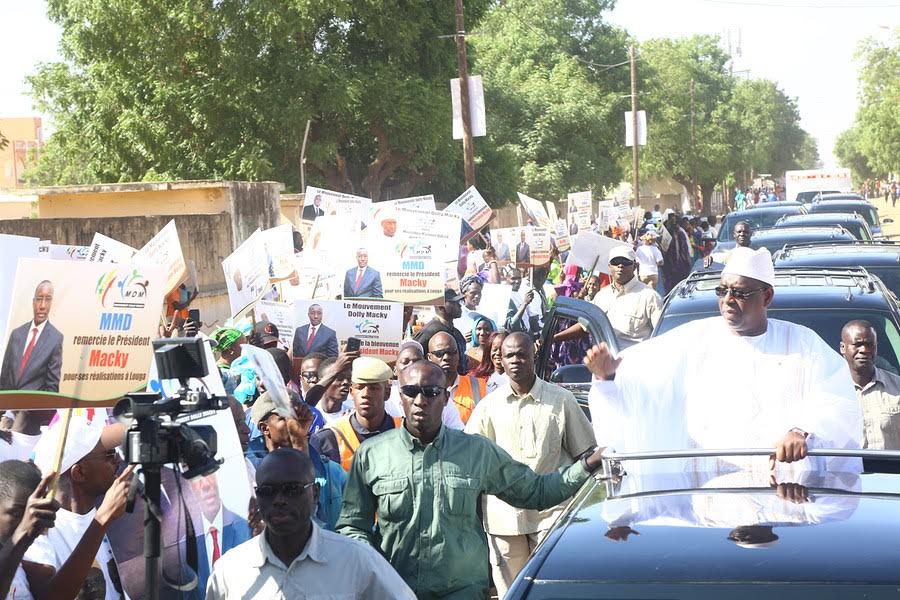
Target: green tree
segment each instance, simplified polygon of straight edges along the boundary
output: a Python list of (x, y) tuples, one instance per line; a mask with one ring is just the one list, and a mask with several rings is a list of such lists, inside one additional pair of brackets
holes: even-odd
[(850, 168), (855, 183), (859, 184), (867, 179), (873, 178), (875, 174), (868, 162), (867, 158), (860, 149), (860, 131), (858, 126), (855, 126), (842, 132), (835, 141), (834, 152), (843, 167)]
[(872, 39), (865, 40), (860, 46), (857, 57), (862, 63), (859, 78), (859, 106), (856, 118), (858, 130), (858, 149), (866, 158), (868, 164), (874, 172), (883, 174), (900, 171), (900, 92), (900, 28), (894, 28), (890, 42), (878, 42)]
[(752, 169), (756, 173), (770, 173), (777, 176), (789, 170), (810, 166), (810, 143), (817, 161), (815, 142), (800, 126), (800, 115), (795, 100), (789, 97), (773, 82), (763, 79), (752, 79), (736, 81), (731, 102), (732, 118), (741, 134), (737, 146), (740, 162), (748, 171)]
[[(513, 158), (517, 166), (521, 191), (538, 198), (557, 199), (574, 190), (590, 188), (601, 189), (619, 182), (623, 176), (620, 161), (624, 153), (622, 112), (626, 105), (618, 99), (629, 90), (627, 66), (607, 67), (626, 60), (627, 34), (603, 20), (602, 14), (614, 6), (612, 0), (508, 0), (496, 4), (472, 38), (475, 72), (483, 74), (490, 142), (497, 144), (497, 152)], [(514, 199), (516, 188), (506, 190), (506, 199)]]
[[(641, 100), (647, 112), (647, 143), (642, 154), (640, 169), (649, 176), (670, 176), (690, 190), (694, 175), (705, 199), (709, 199), (716, 185), (741, 166), (738, 148), (743, 141), (730, 108), (735, 84), (728, 70), (729, 56), (720, 48), (717, 36), (698, 35), (688, 38), (650, 40), (640, 46), (638, 68), (642, 91), (647, 93)], [(694, 81), (695, 141), (691, 140), (691, 85)]]
[[(47, 158), (35, 172), (39, 182), (140, 180), (146, 178), (198, 178), (277, 179), (299, 188), (300, 152), (306, 120), (312, 120), (306, 167), (310, 182), (381, 199), (385, 188), (401, 194), (433, 179), (441, 163), (457, 145), (450, 138), (450, 109), (448, 81), (456, 71), (454, 47), (436, 37), (454, 31), (454, 6), (427, 0), (318, 1), (312, 0), (170, 0), (154, 1), (48, 0), (49, 16), (63, 28), (61, 47), (65, 62), (41, 65), (30, 80), (39, 108), (53, 115), (57, 130), (48, 143)], [(490, 0), (470, 0), (466, 3), (468, 27), (476, 26)]]

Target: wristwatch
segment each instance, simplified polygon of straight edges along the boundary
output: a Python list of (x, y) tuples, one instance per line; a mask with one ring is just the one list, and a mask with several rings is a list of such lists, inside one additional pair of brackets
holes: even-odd
[(805, 438), (809, 438), (809, 433), (799, 428), (794, 427), (789, 430), (789, 432), (792, 432), (797, 433), (801, 435)]
[(583, 452), (579, 459), (584, 469), (589, 473), (593, 473), (600, 465), (596, 467), (592, 468), (587, 464), (587, 459), (595, 453), (601, 447), (598, 445), (596, 445)]

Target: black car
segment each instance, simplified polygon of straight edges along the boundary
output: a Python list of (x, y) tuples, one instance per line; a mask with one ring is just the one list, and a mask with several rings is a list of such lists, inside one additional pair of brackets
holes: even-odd
[(776, 228), (785, 227), (804, 227), (839, 226), (849, 231), (858, 240), (870, 242), (873, 238), (867, 222), (862, 216), (854, 213), (838, 213), (820, 213), (801, 215), (794, 215), (782, 217), (775, 225)]
[[(525, 565), (506, 596), (510, 599), (714, 599), (743, 600), (769, 598), (830, 600), (900, 598), (900, 475), (887, 473), (816, 472), (804, 474), (795, 481), (769, 483), (767, 473), (737, 469), (721, 472), (691, 470), (653, 476), (628, 473), (634, 464), (643, 467), (674, 454), (705, 459), (715, 456), (726, 463), (730, 457), (771, 453), (767, 450), (742, 449), (733, 451), (688, 451), (684, 453), (606, 454), (603, 468), (581, 488)], [(900, 461), (900, 452), (857, 451), (857, 457)], [(828, 455), (828, 449), (810, 453)]]
[(807, 210), (799, 202), (786, 201), (782, 202), (765, 203), (746, 210), (732, 212), (724, 217), (720, 227), (716, 245), (714, 251), (720, 252), (733, 248), (736, 244), (733, 235), (734, 225), (740, 221), (747, 221), (754, 231), (761, 228), (772, 228), (780, 218), (789, 215), (807, 214)]
[[(851, 320), (862, 319), (869, 321), (876, 331), (879, 342), (877, 366), (900, 374), (900, 308), (895, 297), (880, 279), (859, 268), (836, 269), (802, 268), (776, 268), (774, 300), (768, 310), (769, 317), (803, 325), (813, 330), (831, 347), (838, 351), (842, 326)], [(692, 274), (673, 289), (665, 299), (660, 319), (653, 333), (654, 338), (684, 323), (720, 314), (714, 289), (720, 282), (721, 272), (700, 272)]]
[(839, 226), (828, 227), (824, 226), (814, 227), (810, 226), (798, 227), (790, 227), (786, 226), (755, 230), (753, 234), (750, 243), (752, 249), (766, 248), (773, 254), (788, 244), (793, 244), (826, 241), (838, 241), (842, 240), (851, 241), (856, 239), (851, 232)]
[(813, 214), (818, 213), (833, 213), (838, 212), (859, 214), (867, 221), (873, 237), (877, 239), (882, 237), (882, 228), (878, 212), (875, 206), (863, 199), (842, 199), (834, 198), (835, 194), (817, 198), (809, 208), (809, 213)]
[(824, 243), (789, 245), (774, 255), (775, 267), (859, 268), (863, 268), (871, 274), (878, 276), (887, 288), (893, 292), (895, 296), (900, 297), (900, 243), (887, 241), (877, 241), (868, 243), (860, 242)]

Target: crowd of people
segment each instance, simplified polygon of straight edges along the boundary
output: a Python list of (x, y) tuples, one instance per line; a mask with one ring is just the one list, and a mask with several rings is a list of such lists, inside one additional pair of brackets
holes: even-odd
[[(733, 228), (738, 247), (720, 255), (711, 251), (718, 226), (715, 216), (689, 217), (655, 207), (626, 239), (600, 259), (606, 267), (593, 272), (566, 263), (565, 254), (554, 250), (549, 266), (527, 267), (508, 249), (500, 254), (484, 240), (470, 245), (458, 291), (449, 288), (428, 321), (419, 323), (413, 310), (405, 311), (404, 336), (393, 365), (338, 345), (321, 321), (321, 307), (309, 307), (309, 324), (294, 332), (291, 348), (282, 347), (273, 323), (238, 323), (212, 332), (219, 370), (256, 493), (247, 515), (247, 534), (228, 543), (212, 528), (206, 577), (194, 595), (208, 599), (257, 597), (486, 598), (492, 585), (501, 599), (571, 496), (601, 464), (602, 447), (623, 450), (750, 447), (772, 447), (772, 464), (718, 464), (711, 468), (763, 468), (782, 478), (803, 470), (860, 469), (852, 459), (810, 460), (809, 447), (900, 449), (900, 377), (876, 366), (877, 340), (872, 324), (854, 320), (845, 325), (838, 353), (805, 327), (767, 318), (775, 292), (773, 263), (767, 250), (750, 250), (751, 228), (742, 221)], [(0, 596), (14, 599), (119, 598), (124, 597), (105, 532), (123, 514), (134, 466), (123, 466), (117, 447), (123, 442), (123, 425), (109, 423), (101, 410), (72, 433), (54, 486), (52, 469), (57, 429), (42, 429), (54, 416), (53, 411), (12, 412), (0, 440)], [(585, 364), (592, 374), (590, 421), (570, 391), (540, 378), (535, 361), (546, 314), (561, 295), (592, 302), (606, 314), (615, 333), (619, 354), (592, 340), (584, 322), (564, 323), (545, 340), (554, 365)], [(663, 294), (687, 276), (695, 260), (722, 263), (718, 316), (693, 322), (651, 339), (661, 312)], [(294, 414), (286, 417), (242, 357), (245, 344), (265, 348), (279, 368)], [(482, 291), (487, 284), (509, 286), (509, 306), (482, 306)]]

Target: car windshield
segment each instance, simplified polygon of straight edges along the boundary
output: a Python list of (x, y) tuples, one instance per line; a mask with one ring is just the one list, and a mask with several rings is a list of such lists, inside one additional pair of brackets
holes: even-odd
[(717, 241), (722, 242), (729, 242), (734, 241), (733, 234), (733, 230), (736, 223), (740, 221), (745, 221), (749, 223), (754, 231), (758, 229), (773, 227), (780, 218), (786, 215), (801, 214), (802, 208), (798, 206), (792, 206), (790, 207), (783, 207), (782, 210), (772, 210), (756, 209), (750, 214), (744, 212), (740, 214), (732, 213), (726, 216), (721, 225)]
[[(858, 319), (869, 321), (876, 331), (878, 342), (877, 366), (900, 375), (900, 332), (887, 311), (852, 309), (823, 309), (816, 307), (809, 308), (775, 308), (768, 311), (768, 317), (803, 325), (813, 330), (832, 348), (839, 352), (840, 332), (844, 325), (851, 320)], [(658, 330), (654, 335), (659, 335), (686, 323), (718, 314), (717, 310), (715, 313), (694, 313), (674, 315), (667, 315), (660, 321)]]

